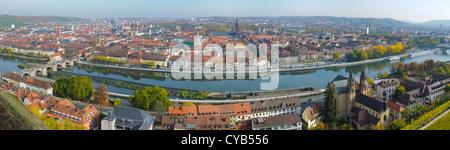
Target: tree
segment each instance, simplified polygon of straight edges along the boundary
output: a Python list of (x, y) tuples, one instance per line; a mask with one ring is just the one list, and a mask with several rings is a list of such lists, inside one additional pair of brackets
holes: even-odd
[(378, 46), (373, 46), (372, 49), (374, 51), (373, 58), (379, 58), (385, 56), (385, 54), (387, 51), (388, 50), (384, 47), (380, 45)]
[(446, 75), (446, 71), (441, 67), (438, 67), (437, 72), (439, 74)]
[(122, 106), (121, 99), (119, 98), (117, 98), (113, 100), (114, 102), (114, 107), (118, 106)]
[(332, 111), (333, 100), (336, 99), (336, 92), (334, 86), (332, 84), (328, 83), (327, 86), (325, 93), (324, 111), (324, 122), (329, 123), (333, 122), (334, 121), (333, 110)]
[(400, 118), (398, 119), (396, 119), (389, 123), (389, 130), (399, 130), (406, 126), (406, 124), (404, 120)]
[(39, 51), (36, 55), (37, 58), (42, 58), (42, 55)]
[(341, 55), (340, 52), (335, 52), (332, 54), (332, 58), (335, 60), (338, 60), (339, 59)]
[(35, 53), (31, 52), (27, 53), (27, 56), (30, 57), (34, 57), (35, 55)]
[(162, 102), (161, 101), (157, 101), (155, 105), (153, 105), (153, 110), (157, 111), (158, 114), (157, 115), (156, 121), (159, 122), (161, 122), (161, 115), (163, 111), (164, 113), (165, 109)]
[(360, 52), (360, 56), (359, 60), (361, 61), (366, 60), (368, 59), (368, 55), (366, 51), (365, 50), (361, 50)]
[(92, 97), (93, 93), (94, 86), (92, 84), (93, 80), (85, 76), (73, 76), (69, 78), (60, 78), (56, 81), (54, 86), (53, 89), (53, 93), (56, 95), (66, 98), (74, 100), (82, 100), (84, 101)]
[(167, 95), (166, 89), (158, 87), (159, 86), (152, 87), (146, 86), (141, 90), (137, 89), (134, 93), (134, 96), (130, 95), (129, 100), (130, 103), (135, 107), (145, 110), (149, 110), (153, 108), (154, 110), (154, 105), (156, 105), (156, 102), (160, 101), (162, 104), (164, 109), (167, 110), (169, 109), (167, 108), (173, 104), (170, 101), (167, 97), (168, 93)]
[(373, 80), (369, 77), (367, 77), (367, 80), (371, 86), (371, 87), (375, 87), (375, 84)]
[(402, 77), (402, 75), (403, 77), (404, 67), (403, 63), (400, 63), (397, 67), (397, 69), (396, 73), (397, 77)]
[(390, 71), (391, 73), (395, 73), (397, 70), (397, 65), (391, 65)]
[(402, 97), (405, 93), (406, 91), (404, 87), (400, 85), (398, 85), (395, 90), (394, 93), (394, 99), (397, 100)]
[(415, 62), (411, 62), (409, 65), (409, 66), (408, 70), (413, 72), (414, 73), (421, 71), (420, 70), (420, 69), (419, 65)]
[(347, 61), (352, 62), (357, 60), (357, 55), (353, 52), (349, 52), (349, 53), (345, 55), (345, 56), (347, 60)]
[(325, 128), (325, 124), (323, 122), (319, 122), (318, 126), (314, 129), (319, 130), (324, 130)]
[(145, 65), (150, 66), (155, 66), (155, 62), (153, 61), (147, 61), (145, 64)]
[(380, 123), (375, 126), (375, 130), (384, 130), (384, 126)]
[(107, 89), (105, 85), (101, 83), (95, 90), (93, 93), (93, 99), (92, 103), (95, 104), (108, 105), (109, 96), (108, 93)]
[(183, 103), (183, 106), (195, 106), (195, 104), (189, 101), (187, 101)]
[(450, 92), (450, 84), (446, 84), (444, 89), (446, 93), (447, 92)]
[(387, 71), (384, 73), (384, 78), (388, 78), (389, 74)]

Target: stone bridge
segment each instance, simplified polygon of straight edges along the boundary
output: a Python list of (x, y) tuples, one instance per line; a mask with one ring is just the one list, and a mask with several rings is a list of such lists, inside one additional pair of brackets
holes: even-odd
[(450, 48), (450, 44), (446, 44), (448, 43), (444, 44), (440, 44), (435, 47), (438, 48), (444, 52), (442, 53), (447, 53), (447, 49), (448, 51)]
[(28, 69), (23, 70), (17, 73), (18, 74), (24, 76), (34, 76), (38, 74), (42, 76), (47, 76), (47, 72), (51, 70), (52, 71), (57, 71), (57, 68), (65, 68), (68, 66), (73, 66), (74, 64), (79, 62), (81, 60), (78, 58), (74, 59), (67, 59), (59, 61), (48, 61), (46, 65), (40, 66), (34, 68)]

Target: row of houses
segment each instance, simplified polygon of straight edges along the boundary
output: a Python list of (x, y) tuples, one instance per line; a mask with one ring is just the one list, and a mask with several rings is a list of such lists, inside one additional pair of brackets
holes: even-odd
[(58, 120), (70, 119), (74, 123), (83, 125), (87, 130), (91, 130), (99, 126), (98, 116), (100, 112), (92, 105), (89, 105), (84, 108), (80, 109), (75, 107), (75, 105), (66, 99), (63, 100), (52, 96), (46, 97), (39, 94), (35, 91), (30, 90), (26, 88), (19, 88), (16, 86), (8, 86), (11, 85), (7, 82), (0, 81), (1, 91), (9, 91), (15, 94), (26, 106), (30, 107), (34, 106), (38, 108), (40, 114), (47, 117), (51, 116)]
[(395, 102), (403, 107), (412, 109), (419, 104), (425, 105), (426, 104), (431, 104), (439, 98), (440, 100), (444, 96), (445, 90), (444, 91), (445, 85), (450, 83), (450, 76), (446, 75), (438, 74), (434, 74), (434, 75), (424, 78), (419, 81), (415, 81), (408, 79), (401, 79), (403, 80), (395, 79), (390, 79), (384, 80), (376, 84), (377, 98), (380, 100), (392, 100), (394, 94), (395, 88), (399, 85), (403, 86), (406, 90), (404, 95)]
[(67, 99), (62, 99), (51, 96), (43, 96), (37, 92), (29, 89), (15, 86), (0, 79), (0, 90), (5, 92), (9, 91), (15, 94), (26, 106), (30, 107), (34, 106), (38, 108), (41, 115), (48, 117), (53, 117), (58, 120), (70, 119), (73, 123), (83, 125), (88, 130), (92, 130), (96, 129), (101, 130), (153, 130), (155, 121), (155, 117), (137, 108), (123, 107), (119, 106), (110, 111), (105, 113), (105, 117), (101, 120), (99, 120), (99, 115), (101, 112), (91, 104), (83, 108), (77, 108), (72, 102)]
[(251, 130), (302, 130), (302, 120), (300, 116), (301, 111), (300, 102), (298, 97), (288, 97), (286, 98), (272, 99), (270, 100), (231, 104), (217, 105), (180, 106), (173, 106), (169, 107), (169, 114), (162, 119), (162, 129), (165, 130)]
[(85, 53), (86, 59), (89, 60), (93, 59), (93, 56), (103, 56), (107, 58), (114, 58), (120, 60), (118, 61), (127, 62), (128, 60), (128, 64), (132, 65), (139, 64), (145, 64), (149, 62), (154, 62), (156, 67), (157, 66), (167, 66), (168, 61), (168, 57), (165, 54), (161, 53), (157, 53), (141, 51), (142, 50), (134, 51), (130, 48), (119, 46), (115, 46), (111, 47), (95, 47), (90, 49), (86, 52)]
[(37, 92), (38, 93), (46, 95), (53, 95), (53, 87), (51, 83), (37, 79), (26, 76), (23, 76), (9, 72), (4, 73), (6, 74), (0, 75), (3, 82), (7, 82), (9, 84), (20, 87), (21, 88)]

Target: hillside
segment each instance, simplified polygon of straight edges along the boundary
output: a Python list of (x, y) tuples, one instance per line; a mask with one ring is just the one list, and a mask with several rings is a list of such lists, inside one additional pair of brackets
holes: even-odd
[(0, 26), (9, 26), (11, 24), (15, 24), (17, 26), (21, 26), (24, 25), (20, 23), (15, 21), (15, 18), (11, 16), (0, 16)]
[(14, 16), (4, 15), (0, 15), (0, 26), (8, 26), (11, 24), (15, 24), (17, 28), (26, 24), (33, 24), (39, 22), (50, 22), (57, 21), (61, 22), (74, 21), (78, 21), (83, 19), (71, 17), (66, 17), (48, 16)]
[(440, 26), (442, 23), (442, 26), (445, 26), (450, 27), (450, 20), (433, 20), (426, 22), (422, 23), (422, 25), (438, 26)]
[(0, 130), (49, 130), (47, 126), (36, 116), (31, 112), (29, 108), (24, 105), (21, 101), (19, 101), (17, 97), (11, 94), (3, 92), (0, 92)]

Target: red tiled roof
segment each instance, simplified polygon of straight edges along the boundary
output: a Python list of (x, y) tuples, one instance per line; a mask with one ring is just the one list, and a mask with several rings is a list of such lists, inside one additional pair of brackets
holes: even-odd
[(28, 93), (27, 97), (30, 104), (38, 101), (41, 100), (41, 96), (40, 96), (34, 92), (30, 91), (32, 92)]
[(399, 112), (401, 112), (405, 109), (403, 107), (394, 102), (389, 100), (388, 103), (388, 107), (395, 110)]
[(61, 54), (59, 53), (55, 53), (50, 56), (51, 57), (61, 56)]

